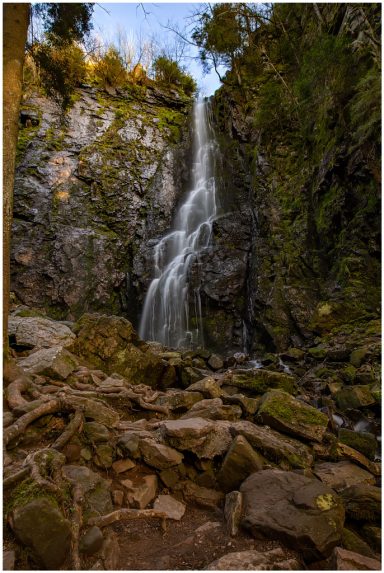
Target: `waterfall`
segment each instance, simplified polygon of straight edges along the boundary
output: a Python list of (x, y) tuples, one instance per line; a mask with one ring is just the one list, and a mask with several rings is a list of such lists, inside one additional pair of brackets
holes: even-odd
[(154, 277), (150, 285), (145, 299), (139, 332), (143, 339), (159, 341), (165, 345), (173, 347), (187, 346), (193, 344), (203, 344), (201, 304), (199, 288), (194, 289), (195, 321), (192, 329), (189, 313), (190, 304), (188, 298), (189, 291), (188, 272), (191, 265), (196, 259), (200, 251), (209, 245), (213, 221), (217, 213), (215, 178), (215, 160), (219, 152), (211, 122), (210, 103), (206, 100), (199, 100), (194, 103), (193, 116), (193, 132), (194, 136), (192, 178), (192, 189), (186, 195), (176, 214), (172, 230), (155, 245), (153, 260), (154, 269), (153, 273)]

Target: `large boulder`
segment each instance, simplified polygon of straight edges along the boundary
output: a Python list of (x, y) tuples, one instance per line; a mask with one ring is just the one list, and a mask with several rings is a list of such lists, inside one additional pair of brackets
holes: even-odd
[(326, 431), (328, 423), (328, 417), (317, 409), (302, 402), (294, 398), (286, 392), (276, 390), (272, 390), (264, 395), (261, 406), (258, 411), (258, 417), (266, 424), (280, 431), (312, 441), (321, 442)]
[(66, 380), (71, 373), (75, 370), (78, 365), (78, 359), (66, 349), (61, 346), (55, 346), (51, 348), (45, 348), (38, 350), (27, 357), (19, 361), (19, 365), (29, 374), (45, 375), (55, 379)]
[(188, 419), (170, 420), (162, 423), (159, 432), (162, 437), (174, 448), (184, 451), (190, 451), (194, 453), (200, 458), (211, 459), (226, 452), (232, 441), (228, 423), (221, 421), (215, 422), (201, 418), (190, 418)]
[(62, 468), (63, 476), (71, 482), (80, 486), (84, 498), (83, 511), (84, 520), (87, 521), (89, 518), (110, 513), (113, 509), (110, 490), (108, 482), (98, 474), (84, 466), (67, 465)]
[(331, 559), (330, 566), (334, 570), (345, 570), (349, 571), (360, 570), (369, 570), (378, 571), (382, 570), (381, 563), (379, 560), (369, 557), (338, 547), (334, 551)]
[(277, 548), (264, 552), (253, 550), (234, 552), (229, 553), (210, 563), (205, 569), (208, 570), (228, 570), (232, 571), (249, 570), (255, 571), (260, 570), (301, 570), (300, 562), (294, 558), (287, 558), (284, 552), (281, 548)]
[(145, 384), (152, 387), (160, 385), (166, 366), (160, 358), (149, 350), (147, 345), (139, 338), (130, 322), (122, 317), (93, 314), (84, 314), (74, 327), (77, 337), (71, 348), (73, 352), (89, 365), (110, 374), (115, 373), (121, 374), (130, 384)]
[(217, 477), (219, 483), (224, 491), (229, 492), (236, 489), (244, 480), (247, 477), (251, 474), (262, 469), (263, 465), (263, 458), (255, 451), (244, 437), (239, 434), (234, 440), (224, 459), (223, 463)]
[(379, 521), (381, 514), (381, 489), (378, 487), (364, 483), (352, 485), (342, 491), (341, 494), (346, 510), (347, 516), (357, 521)]
[(178, 465), (183, 461), (183, 455), (173, 448), (156, 442), (155, 440), (149, 439), (142, 439), (139, 443), (139, 447), (143, 458), (146, 463), (151, 466), (161, 470)]
[(375, 478), (371, 473), (346, 460), (345, 461), (335, 462), (324, 462), (316, 463), (313, 471), (316, 476), (324, 483), (337, 491), (347, 488), (347, 487), (361, 483), (365, 483), (373, 485), (375, 484)]
[(223, 405), (223, 401), (219, 398), (212, 399), (208, 399), (202, 400), (192, 406), (189, 411), (183, 414), (182, 418), (194, 418), (198, 417), (213, 420), (237, 420), (241, 418), (242, 410), (240, 406), (236, 405)]
[(9, 517), (9, 522), (14, 533), (19, 540), (30, 549), (38, 564), (48, 570), (57, 569), (62, 565), (70, 550), (71, 540), (71, 529), (69, 521), (65, 518), (55, 503), (50, 498), (44, 497), (40, 497), (30, 501), (23, 505), (14, 508)]
[(65, 324), (41, 317), (32, 317), (10, 316), (8, 322), (8, 334), (14, 337), (14, 342), (19, 346), (34, 348), (49, 348), (55, 346), (61, 346), (66, 347), (70, 345), (75, 338), (75, 334)]
[(341, 500), (334, 491), (317, 480), (294, 473), (273, 469), (256, 472), (247, 478), (242, 484), (240, 489), (244, 497), (244, 514), (242, 525), (246, 528), (257, 538), (267, 538), (282, 541), (289, 546), (302, 552), (304, 559), (309, 562), (328, 557), (334, 547), (340, 543), (344, 521), (344, 509)]
[(271, 389), (279, 389), (292, 394), (297, 393), (297, 387), (294, 377), (282, 372), (275, 372), (261, 368), (259, 369), (255, 369), (236, 371), (228, 371), (223, 379), (223, 383), (243, 389), (255, 394), (261, 395)]

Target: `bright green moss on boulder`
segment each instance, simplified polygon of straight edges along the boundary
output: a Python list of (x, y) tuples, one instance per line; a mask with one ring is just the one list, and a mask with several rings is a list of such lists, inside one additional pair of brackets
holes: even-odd
[(238, 372), (232, 372), (228, 384), (244, 389), (248, 390), (255, 394), (261, 395), (271, 389), (277, 389), (282, 390), (290, 394), (297, 394), (297, 386), (294, 377), (282, 372), (276, 372), (263, 369), (258, 369), (256, 370)]

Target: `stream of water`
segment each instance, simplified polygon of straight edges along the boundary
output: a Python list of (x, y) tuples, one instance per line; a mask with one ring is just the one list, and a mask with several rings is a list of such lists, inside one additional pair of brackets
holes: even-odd
[(154, 248), (153, 265), (153, 279), (148, 290), (144, 303), (139, 332), (142, 339), (158, 341), (165, 345), (177, 348), (194, 344), (204, 345), (200, 294), (198, 287), (194, 292), (194, 320), (190, 321), (190, 308), (188, 274), (191, 264), (195, 261), (202, 249), (208, 246), (211, 235), (212, 225), (217, 213), (215, 166), (218, 150), (212, 125), (209, 101), (197, 100), (194, 105), (193, 116), (193, 132), (194, 136), (192, 176), (192, 188), (178, 209), (171, 231), (159, 241)]

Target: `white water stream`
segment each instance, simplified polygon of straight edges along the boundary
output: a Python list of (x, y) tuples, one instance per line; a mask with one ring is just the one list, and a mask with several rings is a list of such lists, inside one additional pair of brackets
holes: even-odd
[(213, 221), (217, 213), (215, 178), (215, 162), (218, 152), (218, 148), (210, 119), (210, 102), (200, 100), (194, 103), (193, 117), (194, 135), (192, 179), (192, 190), (187, 194), (176, 215), (172, 231), (160, 240), (154, 249), (154, 276), (145, 299), (139, 332), (142, 339), (158, 341), (167, 346), (178, 347), (204, 343), (203, 336), (200, 294), (197, 288), (194, 293), (195, 319), (192, 329), (189, 313), (190, 305), (188, 298), (189, 289), (188, 280), (188, 272), (192, 263), (198, 256), (202, 249), (209, 245)]

